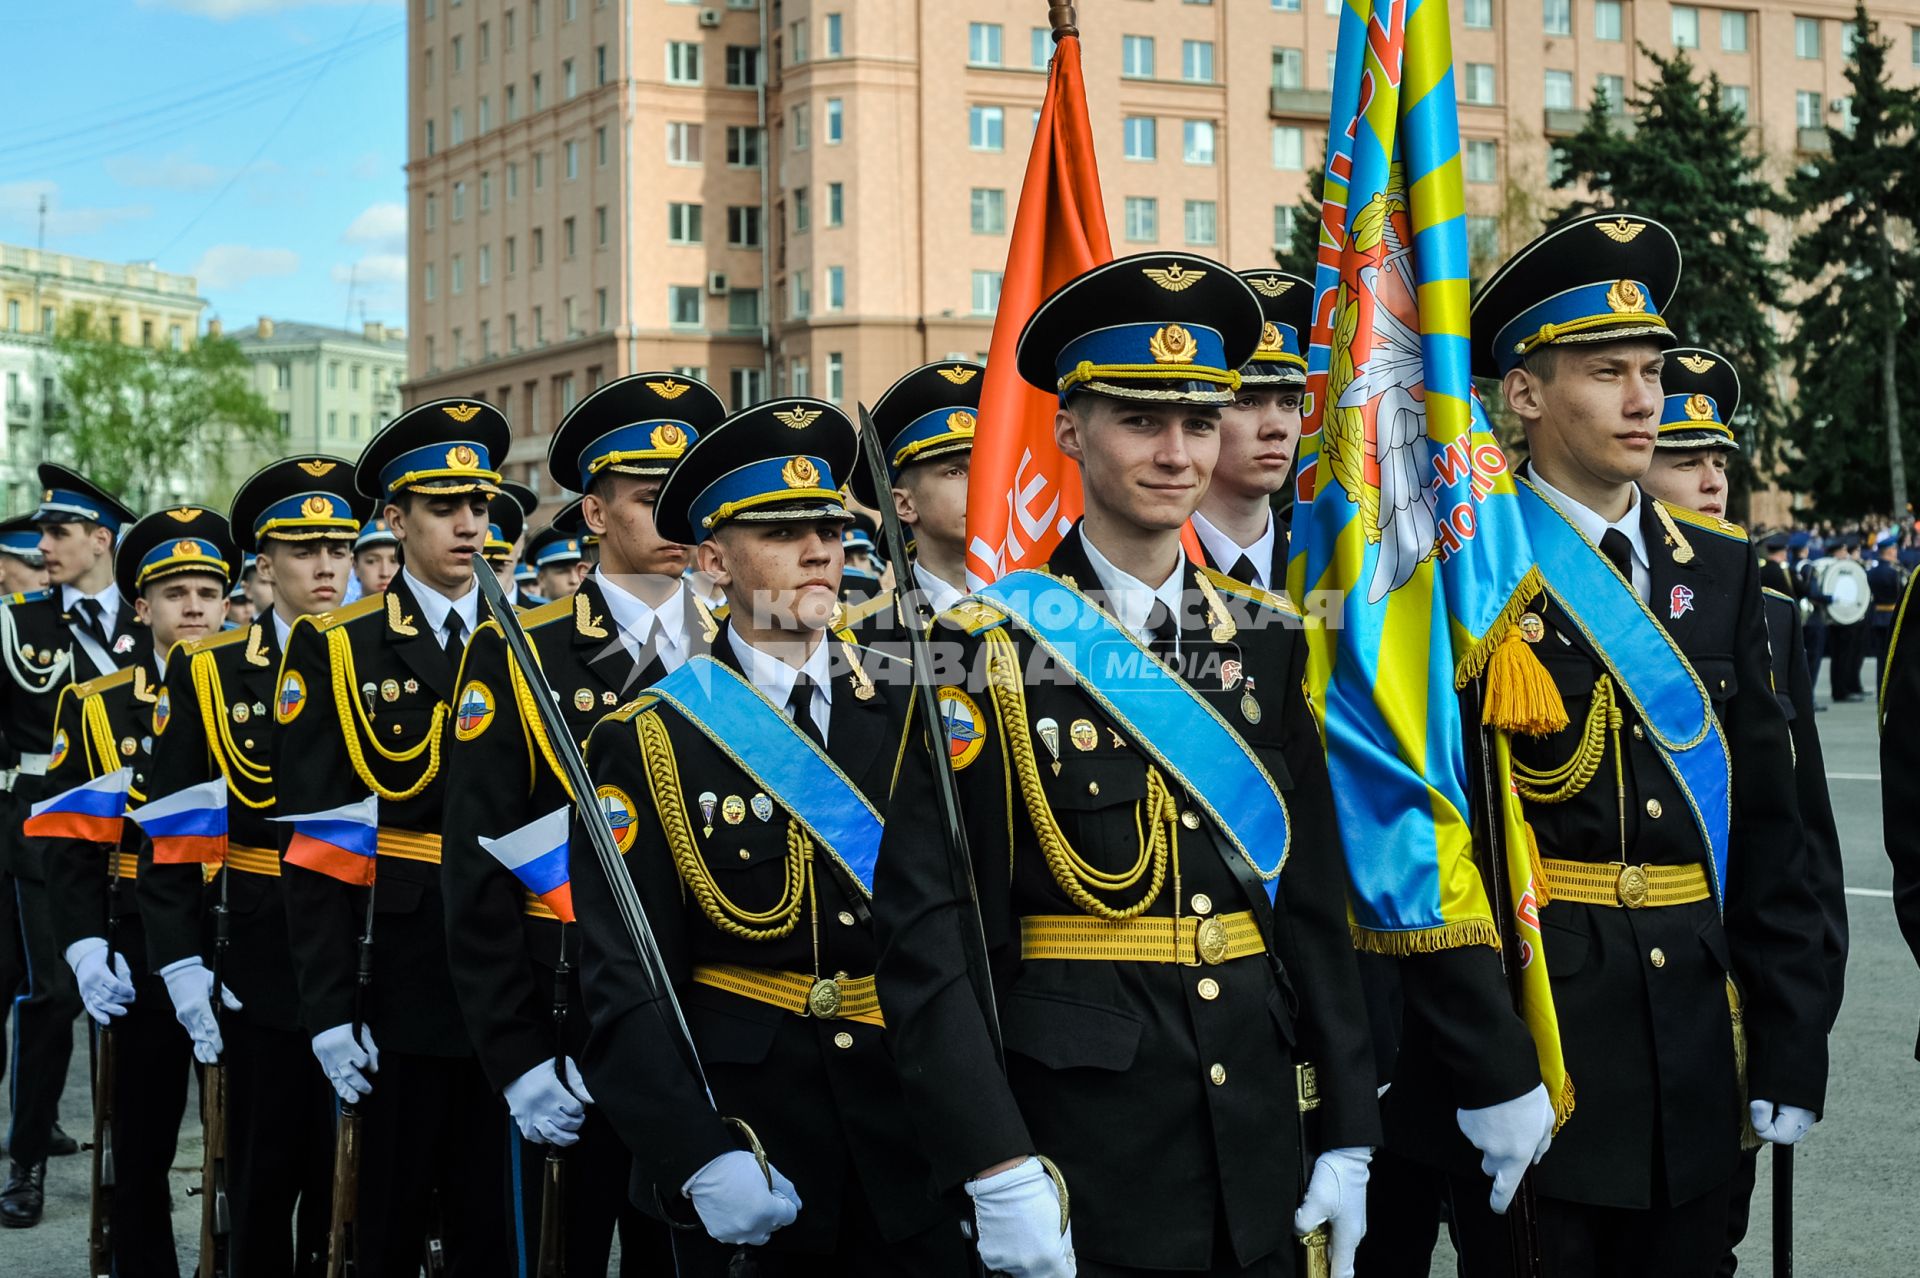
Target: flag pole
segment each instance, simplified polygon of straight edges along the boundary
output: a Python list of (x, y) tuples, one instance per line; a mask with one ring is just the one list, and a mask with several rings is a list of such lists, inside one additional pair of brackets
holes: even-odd
[(1048, 13), (1052, 39), (1055, 44), (1067, 36), (1078, 36), (1077, 15), (1075, 5), (1061, 0), (1049, 0)]

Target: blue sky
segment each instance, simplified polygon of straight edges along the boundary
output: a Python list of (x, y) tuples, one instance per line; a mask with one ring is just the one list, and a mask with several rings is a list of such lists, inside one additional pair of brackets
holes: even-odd
[(154, 261), (161, 269), (195, 274), (211, 316), (236, 329), (267, 316), (330, 324), (405, 321), (405, 8), (401, 0), (8, 0), (0, 14), (0, 48), (7, 49), (8, 124), (0, 136), (0, 243), (35, 244), (38, 199), (48, 196), (47, 248), (113, 261)]

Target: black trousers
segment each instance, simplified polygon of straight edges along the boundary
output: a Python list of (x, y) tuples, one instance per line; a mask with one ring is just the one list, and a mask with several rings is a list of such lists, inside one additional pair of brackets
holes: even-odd
[(1384, 1146), (1374, 1153), (1367, 1189), (1368, 1230), (1356, 1254), (1355, 1278), (1428, 1278), (1440, 1228), (1442, 1208), (1447, 1192), (1446, 1178), (1434, 1169), (1403, 1156)]
[[(66, 1079), (73, 1047), (73, 1022), (82, 1010), (77, 985), (55, 939), (51, 906), (44, 881), (15, 876), (14, 888), (27, 970), (27, 989), (13, 1003), (14, 1047), (11, 1075), (12, 1122), (8, 1139), (11, 1158), (29, 1165), (45, 1160)], [(122, 943), (121, 951), (144, 972), (144, 946), (137, 954)], [(162, 983), (159, 994), (171, 1022), (171, 1006)]]
[[(1537, 1198), (1542, 1271), (1546, 1278), (1711, 1278), (1725, 1251), (1730, 1183), (1684, 1203), (1641, 1210), (1600, 1207), (1547, 1198)], [(1451, 1178), (1449, 1185), (1462, 1273), (1478, 1278), (1511, 1278), (1515, 1273), (1507, 1218), (1494, 1215), (1488, 1204), (1489, 1181), (1483, 1176)]]
[[(580, 1142), (560, 1152), (562, 1171), (562, 1226), (567, 1273), (606, 1275), (615, 1231), (621, 1241), (621, 1278), (665, 1278), (673, 1273), (673, 1250), (667, 1227), (631, 1206), (627, 1194), (631, 1171), (631, 1155), (598, 1110), (589, 1106)], [(520, 1274), (534, 1275), (542, 1237), (542, 1208), (548, 1146), (518, 1139), (512, 1171), (518, 1190), (515, 1238)]]
[(228, 1193), (232, 1212), (231, 1270), (234, 1278), (317, 1274), (323, 1271), (329, 1234), (332, 1149), (332, 1093), (303, 1032), (262, 1027), (229, 1012), (222, 1023), (228, 1095), (227, 1118)]
[(510, 1148), (519, 1138), (503, 1101), (492, 1093), (474, 1057), (446, 1058), (382, 1052), (371, 1095), (362, 1104), (362, 1148), (357, 1201), (360, 1273), (370, 1278), (402, 1278), (419, 1272), (430, 1237), (443, 1248), (446, 1278), (510, 1278), (516, 1270), (512, 1232), (513, 1200), (509, 1176)]
[[(0, 869), (0, 1034), (7, 1038), (6, 1050), (0, 1053), (0, 1080), (4, 1080), (13, 1054), (12, 1014), (16, 1000), (26, 995), (26, 956), (18, 919), (18, 908), (13, 879), (10, 872)], [(4, 865), (4, 855), (0, 853), (0, 865)]]
[(1835, 699), (1858, 695), (1863, 691), (1861, 673), (1865, 653), (1866, 625), (1863, 621), (1845, 626), (1829, 625), (1828, 648), (1831, 658), (1830, 692)]
[(1725, 1251), (1715, 1272), (1721, 1278), (1731, 1278), (1738, 1268), (1735, 1252), (1749, 1231), (1753, 1193), (1756, 1185), (1758, 1150), (1742, 1151), (1730, 1186)]
[(137, 995), (129, 1010), (105, 1032), (89, 1021), (96, 1064), (103, 1033), (112, 1034), (115, 1059), (111, 1131), (116, 1175), (110, 1210), (115, 1278), (178, 1278), (169, 1179), (192, 1078), (191, 1040), (178, 1023), (164, 981), (147, 971), (145, 939), (136, 919), (126, 917), (117, 925), (112, 951), (125, 955)]

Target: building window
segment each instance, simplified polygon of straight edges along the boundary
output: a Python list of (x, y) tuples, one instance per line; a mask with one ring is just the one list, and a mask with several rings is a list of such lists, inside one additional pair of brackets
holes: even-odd
[(516, 85), (507, 85), (504, 90), (506, 122), (510, 124), (515, 122), (519, 119), (517, 92)]
[(729, 45), (726, 49), (726, 84), (730, 87), (756, 87), (760, 82), (760, 51), (757, 45)]
[(1689, 6), (1674, 6), (1671, 10), (1671, 30), (1674, 46), (1678, 49), (1698, 49), (1700, 44), (1699, 35), (1699, 9)]
[(1549, 69), (1544, 72), (1544, 105), (1546, 110), (1574, 110), (1574, 81), (1573, 72)]
[(669, 287), (668, 309), (670, 324), (675, 327), (690, 328), (701, 326), (704, 321), (704, 290), (699, 286), (673, 285)]
[(790, 297), (791, 307), (790, 313), (792, 318), (805, 318), (811, 315), (811, 274), (805, 270), (797, 270), (792, 273)]
[[(598, 288), (596, 294), (597, 328), (603, 331), (609, 327), (610, 317), (609, 297), (607, 288)], [(597, 375), (593, 380), (593, 384), (597, 386), (598, 380)], [(593, 371), (597, 374), (597, 369)]]
[(1152, 197), (1127, 196), (1124, 202), (1124, 234), (1127, 242), (1150, 243), (1157, 240), (1157, 199)]
[(762, 402), (765, 398), (765, 383), (764, 370), (758, 367), (748, 366), (732, 368), (730, 372), (730, 403), (736, 410)]
[(1730, 52), (1746, 52), (1748, 48), (1748, 13), (1736, 11), (1722, 11), (1720, 15), (1720, 37), (1722, 50)]
[(452, 71), (458, 75), (464, 68), (464, 44), (463, 37), (455, 34), (450, 41), (450, 61)]
[(730, 246), (744, 248), (759, 248), (762, 244), (761, 221), (761, 209), (756, 205), (730, 206), (728, 210), (728, 241)]
[(532, 111), (538, 112), (544, 107), (543, 81), (541, 74), (537, 72), (532, 74), (530, 78), (531, 100)]
[(326, 421), (328, 437), (338, 437), (338, 411), (329, 409)]
[(844, 184), (840, 182), (831, 182), (826, 185), (825, 225), (829, 227), (839, 227), (844, 225)]
[(825, 142), (829, 145), (838, 145), (844, 141), (844, 104), (841, 98), (827, 98), (825, 104)]
[(562, 223), (564, 254), (565, 258), (571, 260), (576, 254), (576, 220), (572, 217), (566, 217)]
[(1571, 33), (1571, 0), (1543, 0), (1543, 29), (1547, 35), (1567, 35)]
[(284, 390), (292, 388), (292, 365), (287, 362), (277, 362), (275, 366), (276, 376), (275, 385), (277, 389)]
[(1744, 119), (1749, 113), (1749, 89), (1746, 85), (1722, 84), (1721, 103), (1726, 110), (1736, 113)]
[(596, 165), (603, 168), (607, 165), (609, 156), (608, 145), (608, 130), (604, 125), (595, 129), (596, 159)]
[(1605, 41), (1621, 41), (1623, 28), (1621, 0), (1594, 0), (1594, 12), (1595, 38)]
[[(696, 165), (701, 163), (702, 126), (698, 123), (670, 121), (666, 124), (667, 138), (667, 161), (673, 164)], [(535, 186), (540, 187), (540, 170), (543, 154), (536, 152), (535, 159), (536, 173)]]
[(488, 95), (482, 94), (478, 100), (477, 119), (477, 134), (484, 134), (491, 129), (490, 100)]
[[(534, 228), (531, 233), (532, 266), (536, 270), (544, 265), (544, 228)], [(536, 333), (537, 335), (538, 308), (536, 308)]]
[(1294, 126), (1273, 126), (1271, 139), (1273, 164), (1276, 169), (1295, 172), (1304, 170), (1304, 130)]
[(1003, 272), (988, 270), (974, 270), (971, 275), (971, 304), (972, 314), (980, 316), (991, 315), (997, 311), (1003, 276)]
[(455, 182), (452, 187), (451, 212), (451, 220), (456, 223), (464, 221), (466, 206), (466, 184), (462, 182)]
[(837, 312), (845, 309), (845, 266), (830, 265), (825, 268), (825, 297), (824, 301), (825, 309), (830, 312)]
[(517, 236), (507, 236), (504, 240), (505, 271), (508, 276), (512, 276), (517, 270)]
[(969, 24), (968, 62), (972, 66), (997, 67), (1003, 66), (1003, 29), (1002, 24), (975, 22)]
[(843, 38), (843, 15), (837, 12), (825, 14), (823, 20), (823, 57), (836, 58), (843, 56), (844, 49)]
[(478, 247), (476, 264), (477, 272), (477, 280), (480, 285), (485, 285), (491, 283), (491, 246), (484, 244)]
[(479, 356), (481, 360), (487, 360), (492, 358), (491, 336), (491, 322), (487, 319), (481, 319), (479, 326)]
[(808, 23), (805, 18), (790, 24), (788, 45), (790, 66), (806, 62), (809, 56), (808, 43)]
[(1154, 40), (1149, 36), (1123, 35), (1123, 76), (1138, 78), (1152, 78), (1155, 73)]
[(1794, 21), (1795, 43), (1796, 56), (1801, 59), (1816, 60), (1821, 57), (1821, 40), (1820, 19), (1805, 17), (1796, 17)]
[(1274, 48), (1272, 52), (1272, 89), (1295, 91), (1304, 89), (1302, 50), (1295, 48)]
[(1124, 158), (1130, 160), (1151, 161), (1157, 159), (1157, 119), (1149, 116), (1128, 117), (1123, 120)]
[(969, 108), (969, 144), (971, 149), (981, 151), (1002, 151), (1004, 147), (1004, 108), (997, 106), (974, 106)]
[(1006, 205), (1004, 188), (971, 188), (970, 197), (970, 230), (977, 234), (1003, 234), (1006, 228)]
[(790, 141), (791, 150), (798, 152), (807, 149), (810, 144), (810, 104), (802, 103), (794, 107), (791, 114)]
[(1288, 248), (1293, 244), (1299, 213), (1298, 205), (1274, 205), (1274, 249), (1279, 250)]
[(1822, 95), (1818, 92), (1802, 90), (1795, 93), (1796, 126), (1801, 129), (1815, 129), (1823, 126), (1822, 110), (1823, 104)]
[(509, 162), (506, 169), (506, 197), (509, 203), (515, 201), (519, 194), (519, 162)]
[(424, 265), (423, 276), (423, 299), (430, 302), (435, 300), (437, 288), (436, 267), (434, 263), (428, 263)]
[(429, 192), (424, 198), (424, 207), (423, 220), (424, 228), (429, 231), (434, 230), (437, 224), (437, 197)]
[(1030, 69), (1043, 70), (1048, 66), (1051, 58), (1053, 44), (1049, 28), (1030, 28)]
[(1623, 116), (1626, 112), (1626, 89), (1624, 77), (1606, 74), (1600, 74), (1595, 77), (1596, 95), (1604, 97), (1609, 113)]
[(758, 329), (761, 325), (761, 294), (759, 288), (749, 289), (732, 289), (728, 296), (728, 327), (734, 331)]
[(488, 211), (492, 206), (492, 191), (491, 174), (489, 170), (482, 170), (479, 179), (479, 207), (482, 212)]
[(1184, 228), (1186, 242), (1191, 245), (1214, 245), (1217, 241), (1217, 203), (1210, 200), (1186, 200), (1184, 207)]
[(805, 233), (811, 228), (809, 188), (803, 186), (795, 188), (792, 193), (792, 202), (794, 214), (794, 229), (796, 233)]
[(1213, 122), (1204, 120), (1189, 120), (1183, 122), (1183, 159), (1187, 164), (1210, 165), (1214, 163), (1215, 150), (1214, 143), (1215, 132)]
[(1857, 25), (1852, 22), (1841, 22), (1840, 29), (1842, 37), (1841, 55), (1844, 60), (1851, 60), (1860, 35)]
[(1182, 41), (1182, 78), (1187, 81), (1209, 83), (1214, 82), (1214, 44), (1210, 41)]
[(1469, 215), (1465, 217), (1470, 259), (1476, 261), (1486, 261), (1495, 258), (1499, 252), (1498, 218), (1491, 216)]
[(670, 243), (687, 244), (702, 244), (703, 205), (695, 203), (669, 202), (668, 207), (668, 239)]
[(570, 140), (564, 143), (564, 158), (565, 178), (569, 181), (576, 180), (579, 174), (578, 153), (578, 145), (577, 141)]
[(1493, 141), (1481, 139), (1468, 139), (1465, 145), (1465, 177), (1468, 182), (1487, 184), (1498, 182), (1497, 144)]
[(824, 362), (824, 387), (825, 397), (831, 402), (838, 404), (845, 398), (845, 363), (843, 354), (839, 352), (827, 352)]
[(461, 295), (464, 290), (464, 266), (463, 255), (457, 253), (451, 256), (450, 264), (449, 279), (450, 293), (455, 296)]
[(696, 85), (701, 84), (701, 47), (698, 43), (681, 41), (669, 41), (667, 45), (667, 82), (671, 84)]
[(1463, 102), (1476, 105), (1492, 105), (1494, 101), (1494, 69), (1493, 64), (1465, 63), (1463, 85)]
[(449, 145), (458, 146), (464, 141), (464, 116), (462, 108), (455, 107), (450, 111), (449, 126)]
[(605, 44), (595, 46), (595, 86), (605, 85), (607, 81), (607, 48)]
[(1492, 25), (1492, 0), (1465, 0), (1463, 7), (1463, 18), (1464, 26), (1471, 29), (1490, 29)]
[(730, 167), (756, 168), (761, 165), (763, 130), (756, 126), (729, 125), (726, 132), (727, 162)]

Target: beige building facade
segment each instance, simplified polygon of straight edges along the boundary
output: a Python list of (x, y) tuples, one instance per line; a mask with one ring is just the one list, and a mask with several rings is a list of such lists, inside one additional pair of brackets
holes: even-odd
[[(375, 431), (398, 414), (407, 370), (406, 331), (372, 321), (352, 330), (262, 316), (254, 326), (228, 333), (252, 365), (252, 386), (277, 416), (279, 437), (270, 454), (264, 452), (256, 459), (259, 465), (276, 457), (311, 451), (355, 458)], [(209, 335), (220, 335), (216, 320)]]
[[(703, 0), (409, 0), (410, 402), (449, 393), (484, 397), (505, 409), (520, 438), (507, 471), (557, 500), (540, 462), (557, 417), (603, 379), (666, 366), (708, 379), (733, 406), (782, 392), (870, 402), (899, 373), (923, 360), (984, 355), (1051, 47), (1044, 0)], [(1324, 151), (1339, 0), (1090, 0), (1079, 7), (1089, 104), (1114, 252), (1187, 247), (1247, 269), (1272, 263)], [(1548, 138), (1574, 130), (1596, 90), (1620, 103), (1649, 68), (1636, 47), (1686, 48), (1754, 122), (1756, 143), (1784, 175), (1844, 112), (1851, 4), (1822, 0), (1727, 8), (1652, 0), (1452, 0), (1456, 74), (1472, 250), (1483, 265), (1531, 236), (1551, 209)], [(1902, 84), (1920, 79), (1920, 0), (1885, 0), (1869, 7), (1893, 41), (1892, 72)]]

